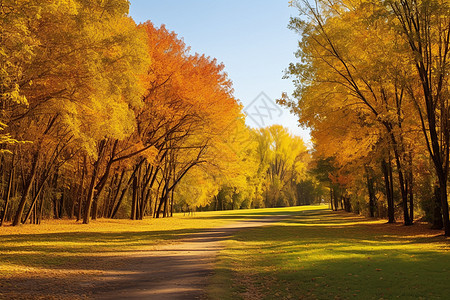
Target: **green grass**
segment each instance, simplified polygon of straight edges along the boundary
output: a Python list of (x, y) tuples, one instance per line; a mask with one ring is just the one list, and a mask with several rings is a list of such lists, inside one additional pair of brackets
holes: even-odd
[(448, 240), (422, 225), (416, 225), (409, 227), (387, 224), (383, 221), (371, 220), (344, 213), (334, 213), (327, 210), (297, 212), (296, 216), (272, 226), (267, 226), (238, 232), (232, 239), (226, 242), (226, 249), (220, 253), (215, 273), (209, 293), (211, 299), (449, 299), (448, 288), (450, 276), (450, 256)]
[(108, 266), (101, 266), (99, 260), (98, 270), (84, 270), (83, 262), (90, 259), (90, 265), (98, 258), (123, 254), (134, 251), (152, 249), (155, 245), (172, 242), (184, 237), (188, 234), (199, 232), (208, 228), (222, 226), (232, 222), (255, 219), (272, 215), (293, 215), (302, 208), (285, 208), (278, 209), (242, 210), (214, 212), (200, 212), (190, 216), (182, 214), (176, 214), (173, 218), (157, 219), (150, 218), (140, 221), (100, 219), (87, 225), (77, 223), (73, 220), (44, 220), (41, 225), (24, 225), (17, 227), (8, 226), (0, 227), (0, 279), (22, 275), (26, 272), (41, 274), (49, 273), (49, 276), (54, 276), (56, 271), (81, 269), (83, 273), (96, 274), (97, 271), (104, 269)]
[(70, 220), (47, 220), (42, 225), (8, 226), (0, 228), (0, 299), (2, 284), (7, 286), (30, 278), (61, 278), (62, 282), (69, 282), (76, 277), (88, 282), (104, 272), (115, 270), (118, 260), (113, 258), (137, 251), (151, 250), (158, 244), (173, 243), (191, 233), (201, 232), (207, 228), (223, 226), (232, 222), (256, 219), (266, 216), (283, 215), (288, 218), (273, 225), (239, 231), (230, 240), (225, 242), (226, 249), (220, 253), (209, 291), (211, 299), (405, 299), (448, 299), (447, 289), (450, 277), (450, 256), (448, 240), (439, 235), (440, 231), (430, 231), (419, 225), (405, 227), (398, 224), (388, 225), (382, 220), (370, 220), (350, 214), (330, 212), (322, 205), (289, 208), (196, 213), (193, 217), (177, 214), (174, 218), (162, 219), (148, 219), (140, 221), (102, 219), (83, 225)]

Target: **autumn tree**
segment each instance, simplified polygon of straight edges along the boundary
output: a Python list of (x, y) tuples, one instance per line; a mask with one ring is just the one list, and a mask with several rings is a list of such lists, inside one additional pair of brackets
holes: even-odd
[(143, 79), (147, 89), (143, 98), (144, 106), (136, 112), (137, 124), (136, 134), (139, 140), (145, 147), (152, 145), (156, 151), (156, 156), (151, 168), (151, 180), (145, 184), (145, 188), (155, 191), (149, 194), (155, 196), (153, 214), (159, 217), (160, 213), (167, 217), (174, 205), (173, 196), (176, 187), (188, 172), (202, 164), (213, 164), (217, 153), (230, 133), (230, 126), (236, 119), (241, 118), (241, 106), (232, 96), (231, 82), (223, 71), (224, 67), (214, 59), (198, 54), (193, 55), (189, 53), (189, 49), (175, 33), (168, 31), (163, 25), (160, 29), (155, 27), (150, 22), (140, 25), (147, 33), (148, 52), (152, 62), (146, 75)]
[[(138, 76), (147, 56), (142, 45), (142, 37), (132, 20), (126, 17), (129, 2), (118, 0), (105, 2), (99, 1), (84, 2), (80, 1), (2, 1), (2, 37), (6, 41), (2, 45), (2, 53), (6, 59), (2, 61), (2, 72), (8, 80), (2, 82), (3, 123), (5, 123), (7, 133), (15, 139), (30, 142), (13, 151), (25, 151), (15, 157), (24, 160), (22, 173), (25, 177), (25, 183), (14, 219), (14, 226), (24, 221), (22, 215), (27, 205), (29, 213), (33, 207), (35, 200), (47, 185), (47, 181), (68, 161), (80, 150), (93, 157), (95, 145), (105, 134), (123, 138), (134, 128), (131, 107), (139, 105), (141, 92)], [(33, 184), (37, 185), (30, 205), (28, 202)]]
[(289, 133), (288, 130), (280, 125), (274, 125), (269, 127), (258, 129), (256, 137), (258, 143), (257, 150), (257, 154), (259, 161), (259, 168), (260, 176), (264, 178), (263, 185), (263, 196), (266, 207), (287, 206), (297, 205), (296, 186), (306, 171), (306, 166), (305, 159), (307, 155), (306, 147), (301, 139)]
[[(298, 78), (297, 90), (293, 95), (299, 99), (298, 103), (282, 98), (280, 102), (289, 106), (300, 115), (300, 120), (303, 124), (317, 127), (321, 123), (327, 130), (323, 131), (319, 129), (317, 134), (330, 135), (333, 139), (333, 126), (342, 127), (349, 143), (344, 145), (343, 151), (352, 151), (358, 155), (372, 151), (380, 139), (387, 137), (388, 146), (392, 151), (398, 177), (398, 182), (402, 197), (404, 225), (412, 225), (413, 211), (412, 167), (413, 161), (412, 142), (405, 136), (412, 126), (417, 126), (416, 118), (406, 119), (405, 111), (411, 111), (414, 105), (405, 101), (406, 89), (403, 84), (404, 74), (410, 70), (402, 64), (404, 44), (395, 42), (396, 32), (391, 26), (392, 18), (383, 13), (383, 4), (375, 2), (318, 1), (316, 7), (305, 1), (297, 4), (301, 13), (307, 17), (307, 22), (298, 17), (291, 20), (291, 28), (302, 34), (302, 39), (298, 56), (302, 62), (290, 66), (288, 73)], [(319, 103), (325, 106), (324, 110), (317, 107)]]
[(435, 171), (439, 181), (439, 192), (443, 215), (445, 235), (450, 237), (450, 226), (447, 195), (447, 185), (449, 169), (450, 134), (449, 129), (449, 89), (450, 29), (450, 5), (448, 1), (417, 1), (404, 0), (400, 1), (386, 1), (389, 10), (396, 19), (395, 26), (399, 27), (400, 36), (405, 39), (409, 47), (404, 57), (415, 68), (413, 80), (405, 83), (409, 97), (415, 105), (420, 119), (427, 148), (434, 165)]

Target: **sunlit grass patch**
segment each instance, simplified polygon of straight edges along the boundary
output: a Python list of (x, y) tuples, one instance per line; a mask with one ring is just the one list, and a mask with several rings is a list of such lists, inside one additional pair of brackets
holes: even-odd
[(268, 209), (209, 212), (200, 212), (189, 215), (180, 213), (171, 218), (154, 219), (150, 218), (139, 221), (102, 219), (93, 221), (88, 225), (77, 223), (73, 220), (43, 220), (41, 225), (24, 225), (17, 227), (8, 226), (0, 227), (0, 257), (0, 278), (5, 277), (17, 276), (25, 271), (40, 271), (41, 275), (48, 271), (67, 272), (79, 268), (83, 269), (88, 261), (91, 266), (96, 266), (99, 270), (107, 268), (105, 260), (100, 260), (95, 258), (113, 257), (140, 250), (150, 250), (157, 245), (176, 241), (190, 234), (198, 232), (208, 228), (221, 226), (238, 221), (257, 219), (265, 216), (293, 214), (305, 208), (298, 207), (294, 208)]
[[(450, 260), (449, 243), (444, 237), (434, 237), (430, 233), (428, 239), (424, 238), (423, 229), (418, 230), (413, 227), (401, 227), (397, 225), (388, 225), (383, 221), (366, 219), (349, 214), (324, 211), (310, 211), (275, 225), (246, 230), (235, 234), (233, 239), (226, 242), (226, 250), (222, 251), (219, 257), (216, 277), (220, 277), (229, 284), (222, 284), (219, 295), (217, 280), (213, 279), (213, 285), (210, 296), (214, 299), (228, 298), (233, 299), (417, 299), (444, 299), (448, 297), (447, 288), (450, 271)], [(416, 236), (415, 231), (420, 231)]]

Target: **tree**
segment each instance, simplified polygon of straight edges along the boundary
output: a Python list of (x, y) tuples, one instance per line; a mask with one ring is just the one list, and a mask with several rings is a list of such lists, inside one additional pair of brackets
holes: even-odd
[[(383, 6), (377, 2), (370, 3), (363, 1), (350, 4), (343, 1), (318, 1), (316, 8), (306, 1), (297, 4), (301, 12), (307, 16), (308, 22), (296, 17), (291, 20), (291, 28), (301, 33), (303, 37), (298, 55), (302, 63), (291, 64), (287, 73), (297, 78), (297, 90), (293, 95), (300, 100), (297, 104), (285, 98), (279, 102), (287, 105), (300, 115), (300, 120), (303, 124), (317, 128), (317, 135), (330, 135), (329, 139), (335, 138), (330, 132), (336, 132), (332, 126), (342, 127), (342, 133), (351, 139), (345, 140), (350, 144), (340, 148), (356, 153), (361, 157), (373, 150), (373, 146), (385, 135), (388, 139), (388, 145), (394, 154), (402, 200), (405, 226), (412, 224), (412, 209), (412, 167), (413, 155), (411, 142), (406, 137), (406, 126), (414, 126), (414, 119), (406, 121), (405, 112), (412, 110), (412, 105), (404, 101), (406, 92), (402, 82), (403, 77), (399, 75), (406, 71), (402, 64), (402, 43), (392, 43), (395, 38), (395, 32), (390, 26), (390, 19), (383, 14)], [(319, 102), (326, 107), (323, 109), (318, 108)]]
[[(427, 148), (434, 165), (435, 171), (439, 181), (439, 194), (442, 207), (445, 235), (450, 237), (450, 225), (447, 194), (447, 184), (449, 169), (450, 134), (449, 115), (449, 89), (450, 29), (450, 6), (448, 1), (425, 1), (403, 0), (401, 1), (385, 1), (392, 13), (396, 17), (398, 26), (409, 47), (407, 57), (415, 67), (414, 80), (406, 84), (408, 93), (415, 105), (419, 116), (426, 141)], [(418, 90), (416, 86), (422, 87)]]
[[(34, 142), (16, 149), (25, 153), (16, 157), (24, 158), (28, 157), (31, 163), (17, 164), (23, 168), (25, 184), (13, 224), (19, 224), (24, 210), (27, 205), (31, 186), (38, 180), (37, 193), (33, 192), (33, 199), (37, 198), (46, 185), (47, 180), (57, 173), (61, 166), (79, 151), (95, 156), (94, 148), (98, 140), (108, 136), (122, 139), (129, 134), (134, 126), (131, 107), (139, 105), (142, 90), (139, 84), (139, 75), (147, 58), (142, 34), (137, 30), (133, 21), (125, 16), (128, 11), (128, 2), (123, 0), (105, 1), (60, 1), (56, 2), (30, 1), (10, 1), (2, 2), (2, 34), (2, 60), (1, 71), (6, 80), (2, 81), (2, 121), (6, 126), (6, 136), (19, 140)], [(32, 200), (30, 210), (36, 201)]]
[(296, 185), (303, 178), (306, 171), (306, 164), (307, 150), (301, 138), (291, 135), (286, 128), (279, 125), (273, 125), (269, 127), (258, 129), (256, 137), (258, 142), (257, 153), (259, 160), (259, 175), (264, 179), (263, 186), (265, 207), (288, 206), (296, 205), (298, 197), (296, 193)]

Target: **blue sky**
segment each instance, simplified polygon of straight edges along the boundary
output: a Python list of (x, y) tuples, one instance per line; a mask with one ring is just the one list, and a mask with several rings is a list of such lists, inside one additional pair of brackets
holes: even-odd
[(274, 104), (275, 99), (281, 96), (282, 92), (292, 93), (293, 89), (292, 82), (288, 79), (282, 79), (283, 72), (290, 62), (295, 62), (294, 54), (297, 45), (298, 37), (287, 28), (290, 16), (296, 16), (296, 8), (289, 7), (287, 0), (158, 0), (131, 0), (130, 15), (138, 23), (150, 20), (158, 27), (164, 23), (169, 30), (176, 32), (194, 52), (200, 53), (212, 57), (225, 64), (225, 70), (233, 82), (234, 94), (244, 105), (244, 109), (249, 115), (246, 122), (253, 127), (280, 124), (289, 128), (292, 133), (302, 136), (305, 141), (309, 140), (308, 132), (298, 127), (296, 117), (289, 114), (289, 111), (280, 108)]

